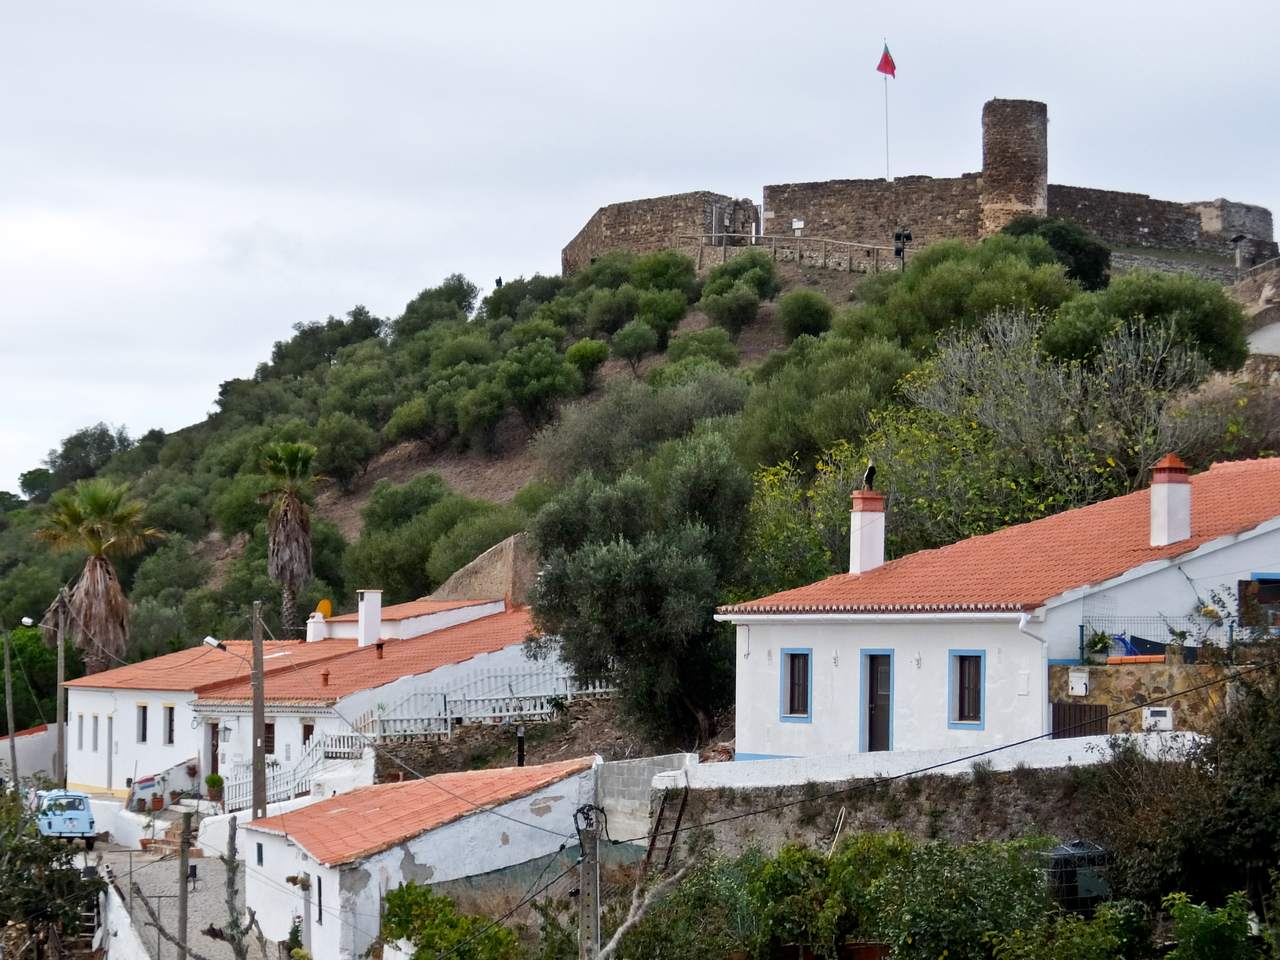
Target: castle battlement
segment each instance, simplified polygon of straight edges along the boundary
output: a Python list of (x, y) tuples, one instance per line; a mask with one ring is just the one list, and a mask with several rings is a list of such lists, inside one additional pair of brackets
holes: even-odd
[(600, 208), (562, 251), (562, 270), (568, 276), (601, 254), (620, 249), (641, 252), (679, 246), (679, 236), (754, 234), (782, 237), (812, 237), (875, 245), (889, 245), (894, 230), (905, 225), (912, 230), (916, 247), (942, 239), (976, 240), (996, 232), (1020, 214), (1047, 215), (1077, 222), (1113, 248), (1139, 253), (1125, 262), (1142, 262), (1142, 251), (1152, 251), (1149, 265), (1160, 266), (1160, 255), (1193, 253), (1221, 259), (1225, 270), (1235, 254), (1234, 238), (1240, 237), (1242, 262), (1246, 266), (1277, 256), (1271, 212), (1263, 207), (1221, 199), (1195, 202), (1164, 201), (1137, 193), (1053, 184), (1048, 182), (1048, 106), (1040, 101), (993, 99), (982, 110), (982, 171), (948, 178), (905, 176), (892, 179), (846, 179), (763, 186), (761, 207), (751, 201), (705, 191), (613, 204)]

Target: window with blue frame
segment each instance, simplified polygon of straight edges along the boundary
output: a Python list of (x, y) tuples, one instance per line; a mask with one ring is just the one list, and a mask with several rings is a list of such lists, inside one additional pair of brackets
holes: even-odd
[(810, 719), (812, 711), (811, 697), (812, 693), (812, 661), (810, 649), (786, 649), (782, 650), (781, 717), (784, 721), (804, 721)]
[(949, 654), (949, 704), (948, 727), (962, 729), (983, 729), (985, 722), (985, 650), (951, 650)]

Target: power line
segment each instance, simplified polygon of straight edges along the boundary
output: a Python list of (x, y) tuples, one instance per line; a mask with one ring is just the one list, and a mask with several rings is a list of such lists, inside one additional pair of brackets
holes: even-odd
[[(866, 780), (844, 787), (796, 800), (783, 801), (760, 808), (718, 818), (695, 825), (612, 842), (616, 844), (629, 843), (670, 835), (674, 839), (681, 830), (699, 830), (803, 804), (851, 793), (934, 771), (946, 767), (975, 760), (1052, 737), (1052, 731), (893, 775)], [(1280, 660), (1272, 660), (1252, 665), (1229, 674), (1146, 700), (1108, 713), (1098, 720), (1107, 720), (1226, 682), (1265, 668), (1280, 665)]]

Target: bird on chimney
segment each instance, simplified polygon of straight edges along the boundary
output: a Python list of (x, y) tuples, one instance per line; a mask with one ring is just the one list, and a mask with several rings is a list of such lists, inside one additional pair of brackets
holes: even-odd
[(874, 490), (873, 485), (876, 472), (876, 467), (873, 459), (869, 459), (867, 468), (864, 474), (862, 484), (862, 489), (869, 491)]

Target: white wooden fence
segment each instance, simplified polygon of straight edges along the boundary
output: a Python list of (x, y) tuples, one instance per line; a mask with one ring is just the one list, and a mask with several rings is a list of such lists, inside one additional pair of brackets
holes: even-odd
[[(295, 762), (289, 766), (271, 765), (267, 771), (267, 803), (274, 803), (310, 793), (313, 777), (326, 760), (357, 759), (368, 745), (388, 740), (428, 736), (449, 737), (456, 726), (478, 723), (492, 724), (551, 719), (562, 706), (575, 699), (607, 697), (614, 689), (603, 683), (576, 683), (563, 667), (551, 666), (521, 671), (475, 670), (447, 690), (425, 687), (411, 689), (392, 704), (380, 705), (356, 718), (349, 718), (353, 731), (349, 733), (316, 733)], [(241, 765), (224, 780), (223, 801), (228, 812), (248, 808), (252, 803), (252, 773), (249, 765)]]

